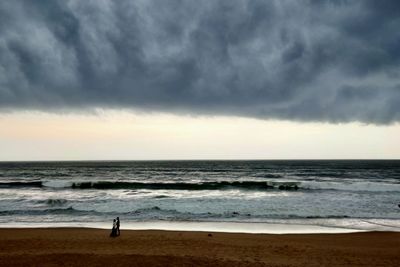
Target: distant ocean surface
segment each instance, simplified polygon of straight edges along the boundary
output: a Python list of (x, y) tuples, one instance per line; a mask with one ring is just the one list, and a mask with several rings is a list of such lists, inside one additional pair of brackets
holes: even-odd
[(354, 160), (344, 161), (326, 160), (322, 161), (312, 160), (287, 161), (269, 161), (131, 161), (121, 162), (109, 161), (85, 162), (0, 162), (0, 227), (5, 226), (39, 224), (51, 226), (64, 223), (80, 225), (102, 223), (110, 223), (114, 217), (119, 216), (122, 223), (159, 221), (188, 222), (238, 222), (317, 225), (323, 226), (365, 230), (400, 230), (400, 160)]

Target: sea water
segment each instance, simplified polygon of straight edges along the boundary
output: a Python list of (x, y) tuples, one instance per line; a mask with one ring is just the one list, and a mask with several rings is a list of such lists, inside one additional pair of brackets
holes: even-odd
[(334, 160), (272, 160), (270, 161), (117, 161), (73, 162), (0, 162), (0, 227), (27, 226), (100, 226), (111, 225), (112, 219), (119, 216), (123, 225), (136, 229), (141, 229), (147, 225), (191, 225), (195, 228), (202, 225), (239, 225), (251, 232), (252, 228), (276, 225), (289, 229), (291, 225), (300, 225), (312, 228), (330, 227), (355, 230), (371, 230), (400, 231), (400, 160), (348, 160), (344, 161)]

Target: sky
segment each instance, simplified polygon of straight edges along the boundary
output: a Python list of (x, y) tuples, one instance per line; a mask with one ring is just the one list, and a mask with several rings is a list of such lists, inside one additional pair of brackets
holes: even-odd
[(400, 2), (395, 0), (297, 0), (253, 1), (247, 0), (184, 1), (178, 0), (160, 1), (144, 0), (96, 1), (60, 0), (26, 1), (0, 1), (0, 160), (193, 159), (259, 159), (400, 158), (400, 61)]

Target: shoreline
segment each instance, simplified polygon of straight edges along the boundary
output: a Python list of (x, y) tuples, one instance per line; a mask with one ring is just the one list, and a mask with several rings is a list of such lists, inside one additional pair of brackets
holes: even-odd
[(121, 266), (397, 266), (400, 261), (400, 232), (374, 232), (310, 234), (256, 234), (188, 231), (132, 230), (121, 229), (121, 236), (114, 238), (109, 237), (110, 230), (85, 228), (0, 228), (0, 266), (7, 266), (104, 266), (108, 265)]
[[(122, 221), (122, 229), (126, 230), (143, 231), (171, 231), (194, 232), (208, 232), (231, 233), (256, 234), (337, 234), (363, 232), (373, 232), (377, 229), (367, 230), (352, 228), (329, 226), (306, 224), (293, 224), (254, 222), (184, 222), (162, 221), (130, 222), (126, 222)], [(0, 229), (55, 229), (64, 228), (77, 229), (81, 228), (103, 230), (111, 229), (111, 224), (102, 222), (92, 223), (77, 223), (53, 223), (49, 224), (45, 223), (20, 223), (0, 224)], [(378, 231), (391, 231), (386, 229)]]
[[(297, 221), (275, 222), (259, 222), (255, 221), (251, 222), (235, 221), (164, 221), (160, 220), (146, 221), (131, 221), (122, 219), (121, 225), (123, 229), (130, 230), (156, 230), (179, 231), (192, 231), (236, 233), (273, 234), (303, 234), (336, 233), (377, 232), (400, 232), (400, 225), (398, 220), (383, 221), (369, 220), (334, 220), (330, 221), (324, 220), (302, 221), (296, 220)], [(20, 222), (0, 223), (0, 229), (23, 228), (74, 228), (111, 229), (112, 223), (112, 218), (110, 221), (92, 222)]]

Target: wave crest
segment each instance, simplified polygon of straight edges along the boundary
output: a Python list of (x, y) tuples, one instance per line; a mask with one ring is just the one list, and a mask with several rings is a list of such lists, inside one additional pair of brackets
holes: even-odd
[(72, 183), (71, 188), (76, 189), (133, 189), (170, 190), (215, 190), (234, 189), (257, 190), (277, 189), (282, 190), (299, 190), (298, 182), (271, 182), (249, 181), (235, 181), (231, 182), (227, 181), (195, 183), (155, 183), (133, 182), (120, 182), (102, 181), (100, 182), (92, 182)]

